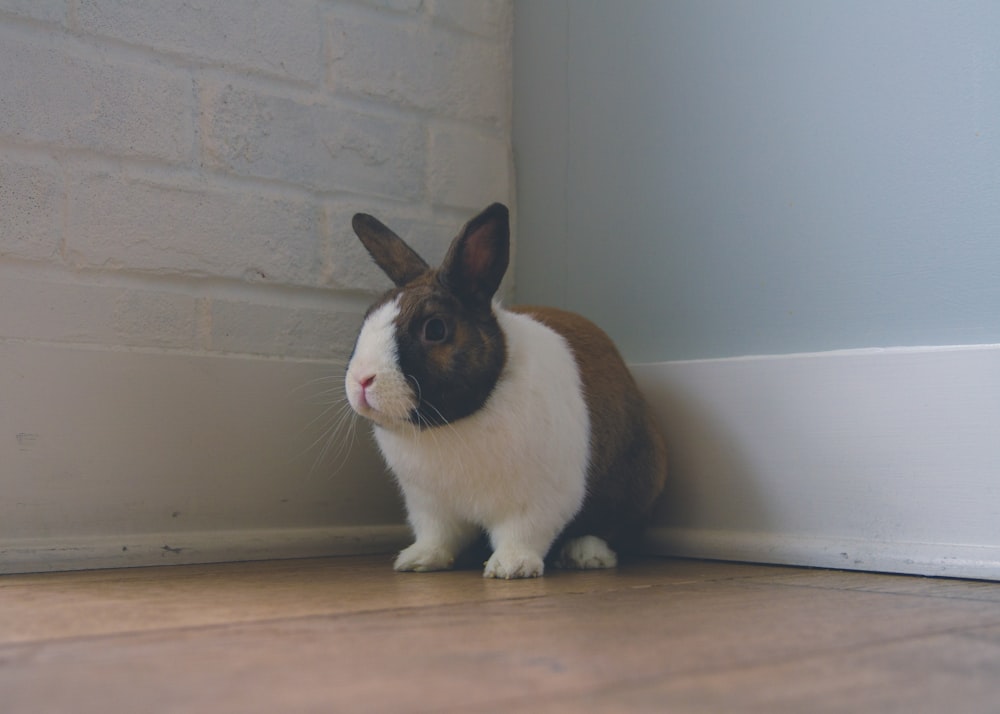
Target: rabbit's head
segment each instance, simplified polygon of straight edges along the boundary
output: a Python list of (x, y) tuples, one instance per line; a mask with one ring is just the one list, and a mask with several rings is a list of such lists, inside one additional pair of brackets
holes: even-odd
[(509, 263), (509, 219), (507, 207), (495, 203), (467, 223), (453, 241), (440, 268), (433, 269), (395, 233), (369, 214), (356, 214), (352, 226), (373, 259), (396, 285), (367, 312), (349, 363), (345, 380), (348, 400), (357, 413), (386, 428), (429, 428), (451, 423), (475, 413), (485, 404), (502, 372), (506, 359), (505, 339), (491, 304)]

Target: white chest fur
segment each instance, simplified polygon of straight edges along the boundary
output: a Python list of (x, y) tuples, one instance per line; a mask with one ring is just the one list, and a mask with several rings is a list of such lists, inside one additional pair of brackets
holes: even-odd
[(411, 516), (463, 521), (491, 530), (513, 521), (557, 534), (582, 506), (589, 453), (589, 420), (576, 361), (564, 338), (528, 316), (498, 310), (498, 319), (507, 341), (507, 361), (499, 382), (484, 407), (472, 415), (445, 426), (423, 430), (375, 428), (375, 436), (404, 493)]

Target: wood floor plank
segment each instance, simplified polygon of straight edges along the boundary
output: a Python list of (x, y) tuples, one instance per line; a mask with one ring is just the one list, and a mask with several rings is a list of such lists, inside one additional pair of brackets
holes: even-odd
[[(854, 714), (861, 712), (912, 714), (951, 712), (966, 714), (996, 714), (999, 693), (996, 679), (1000, 671), (1000, 648), (990, 643), (960, 635), (947, 634), (898, 640), (884, 645), (871, 645), (781, 661), (653, 681), (635, 682), (595, 692), (550, 697), (533, 703), (530, 710), (539, 714), (606, 712), (670, 712), (674, 714), (713, 714), (736, 711), (751, 714)], [(504, 707), (488, 707), (484, 712), (503, 713)]]
[[(103, 711), (185, 712), (366, 711), (378, 712), (561, 711), (662, 711), (668, 701), (679, 711), (733, 711), (732, 702), (748, 703), (751, 711), (824, 711), (814, 706), (795, 709), (811, 697), (856, 708), (829, 708), (825, 711), (891, 711), (897, 703), (921, 704), (941, 686), (953, 696), (951, 711), (965, 711), (958, 696), (966, 687), (972, 705), (1000, 694), (1000, 608), (992, 601), (783, 585), (773, 572), (756, 577), (720, 577), (725, 567), (692, 565), (687, 579), (662, 562), (635, 572), (605, 573), (606, 579), (586, 581), (567, 576), (525, 585), (523, 598), (464, 574), (388, 577), (360, 587), (357, 598), (397, 602), (397, 606), (272, 617), (265, 620), (0, 645), (0, 685), (6, 712)], [(419, 606), (405, 596), (392, 598), (376, 592), (389, 581), (424, 589)], [(354, 586), (347, 578), (330, 589), (343, 597)], [(891, 695), (905, 680), (916, 694)], [(433, 602), (442, 592), (452, 593), (452, 600)]]
[(511, 582), (486, 581), (473, 571), (401, 575), (391, 570), (391, 556), (301, 560), (0, 576), (0, 644), (207, 625), (322, 614), (335, 614), (473, 601), (534, 597), (560, 593), (638, 587), (660, 584), (762, 576), (787, 571), (783, 568), (677, 560), (652, 560), (624, 567), (617, 572), (554, 572), (541, 579)]
[(838, 589), (914, 595), (947, 599), (964, 599), (1000, 602), (1000, 585), (989, 581), (866, 573), (826, 570), (808, 570), (791, 568), (781, 572), (762, 573), (758, 580), (762, 582), (773, 582), (785, 585), (829, 589)]

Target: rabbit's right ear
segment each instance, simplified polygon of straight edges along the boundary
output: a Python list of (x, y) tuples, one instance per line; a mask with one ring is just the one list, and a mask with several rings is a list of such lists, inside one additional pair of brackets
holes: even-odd
[(473, 303), (488, 308), (508, 267), (510, 234), (508, 208), (502, 204), (494, 203), (468, 222), (452, 243), (441, 267), (442, 281), (456, 294)]
[(402, 287), (426, 272), (430, 268), (421, 257), (395, 233), (371, 215), (359, 213), (353, 217), (352, 227), (364, 246), (376, 263), (397, 287)]

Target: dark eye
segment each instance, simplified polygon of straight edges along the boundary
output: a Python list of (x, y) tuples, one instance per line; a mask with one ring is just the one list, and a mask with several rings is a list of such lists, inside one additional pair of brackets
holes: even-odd
[(448, 329), (445, 321), (440, 318), (433, 317), (426, 320), (423, 325), (422, 338), (425, 343), (441, 343), (448, 337)]

